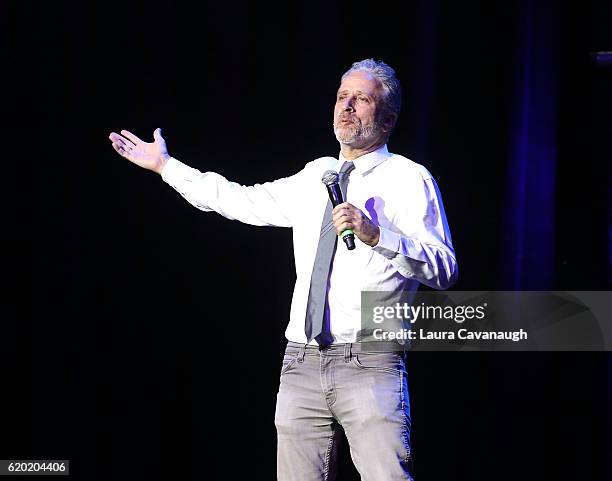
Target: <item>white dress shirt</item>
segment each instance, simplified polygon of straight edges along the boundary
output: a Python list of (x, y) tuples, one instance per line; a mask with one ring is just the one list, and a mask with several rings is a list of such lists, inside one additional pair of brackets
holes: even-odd
[[(439, 190), (434, 180), (425, 167), (397, 154), (390, 154), (385, 144), (379, 149), (354, 160), (355, 168), (350, 175), (346, 200), (363, 211), (380, 229), (379, 243), (372, 248), (355, 237), (356, 248), (350, 252), (339, 239), (332, 267), (328, 295), (331, 331), (335, 343), (355, 342), (361, 325), (361, 291), (416, 291), (419, 282), (437, 289), (446, 289), (456, 280), (458, 271), (454, 250)], [(304, 330), (306, 308), (313, 266), (317, 250), (322, 220), (328, 200), (327, 190), (321, 180), (323, 173), (330, 169), (339, 171), (346, 159), (340, 154), (339, 159), (323, 157), (310, 162), (299, 172), (289, 177), (251, 186), (242, 186), (214, 172), (201, 172), (171, 158), (162, 170), (162, 178), (194, 206), (204, 211), (214, 211), (230, 219), (254, 225), (292, 227), (296, 276), (289, 322), (285, 332), (288, 340), (301, 343), (308, 342)]]

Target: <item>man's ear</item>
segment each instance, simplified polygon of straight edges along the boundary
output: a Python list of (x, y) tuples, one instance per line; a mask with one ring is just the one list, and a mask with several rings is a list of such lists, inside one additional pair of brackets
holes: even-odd
[(392, 131), (395, 125), (397, 120), (397, 116), (395, 113), (389, 112), (385, 114), (382, 126), (383, 131), (388, 133)]

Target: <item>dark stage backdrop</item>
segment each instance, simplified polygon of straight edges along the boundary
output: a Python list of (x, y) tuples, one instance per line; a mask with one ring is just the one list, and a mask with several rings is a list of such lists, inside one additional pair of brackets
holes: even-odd
[[(110, 131), (128, 129), (147, 140), (161, 126), (172, 155), (198, 169), (215, 171), (246, 185), (292, 174), (313, 158), (339, 152), (331, 127), (333, 102), (340, 76), (354, 61), (373, 56), (394, 66), (404, 88), (403, 112), (388, 147), (428, 167), (441, 189), (460, 266), (459, 290), (529, 289), (607, 290), (611, 289), (610, 68), (597, 67), (590, 53), (612, 49), (610, 2), (455, 2), (442, 0), (360, 4), (317, 1), (277, 4), (258, 2), (52, 2), (26, 5), (29, 54), (14, 56), (37, 72), (31, 81), (36, 104), (29, 114), (27, 154), (18, 159), (27, 174), (11, 180), (21, 194), (5, 209), (30, 229), (9, 299), (18, 305), (6, 318), (3, 354), (0, 458), (70, 459), (73, 480), (275, 479), (274, 409), (294, 275), (290, 230), (247, 226), (195, 210), (154, 174), (141, 170), (115, 154), (107, 138)], [(610, 479), (612, 361), (608, 353), (471, 353), (412, 353), (408, 363), (417, 480)], [(344, 448), (340, 480), (359, 479)]]

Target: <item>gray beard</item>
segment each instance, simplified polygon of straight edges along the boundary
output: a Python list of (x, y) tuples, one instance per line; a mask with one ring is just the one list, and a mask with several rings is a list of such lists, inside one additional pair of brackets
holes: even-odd
[(377, 134), (380, 128), (377, 121), (362, 128), (352, 129), (351, 130), (344, 128), (339, 128), (334, 125), (334, 131), (336, 138), (341, 144), (348, 145), (359, 143), (369, 140)]

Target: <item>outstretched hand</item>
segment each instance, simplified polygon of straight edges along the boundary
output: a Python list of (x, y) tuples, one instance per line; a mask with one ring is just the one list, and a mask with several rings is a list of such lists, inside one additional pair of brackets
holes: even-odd
[(153, 134), (154, 142), (145, 142), (127, 130), (121, 130), (122, 135), (112, 132), (109, 137), (116, 152), (140, 167), (159, 173), (161, 172), (165, 164), (170, 157), (167, 150), (165, 141), (161, 134), (161, 128), (156, 128)]

